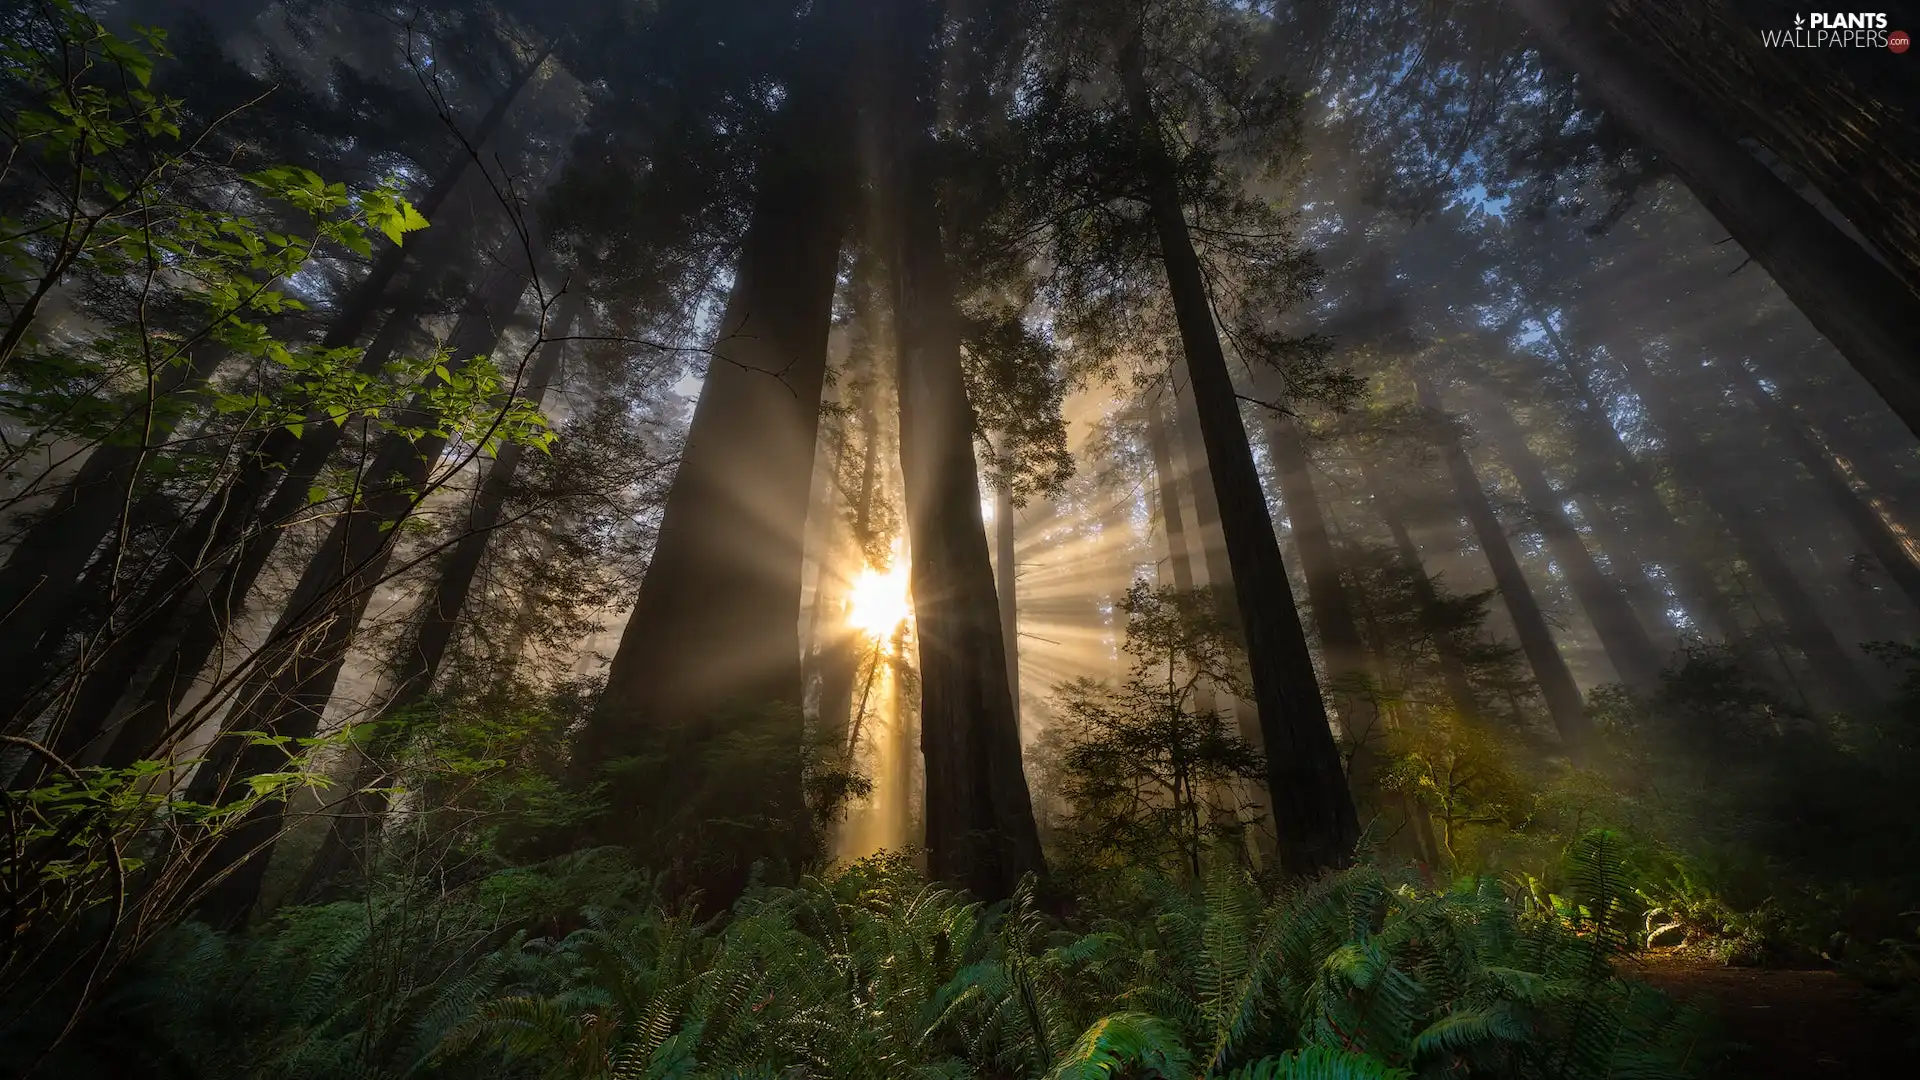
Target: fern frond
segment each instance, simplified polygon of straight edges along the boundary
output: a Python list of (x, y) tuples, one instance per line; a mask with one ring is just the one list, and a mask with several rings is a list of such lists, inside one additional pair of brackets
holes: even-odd
[(1098, 1020), (1081, 1036), (1051, 1075), (1051, 1080), (1108, 1080), (1126, 1067), (1138, 1073), (1168, 1080), (1185, 1080), (1191, 1057), (1175, 1033), (1155, 1017), (1142, 1013), (1116, 1013)]
[(1412, 1074), (1369, 1056), (1331, 1047), (1314, 1046), (1261, 1060), (1229, 1074), (1226, 1080), (1410, 1080)]
[(1450, 1013), (1429, 1025), (1411, 1040), (1411, 1051), (1416, 1058), (1439, 1054), (1465, 1054), (1491, 1043), (1524, 1041), (1533, 1034), (1531, 1026), (1502, 1003), (1487, 1008)]

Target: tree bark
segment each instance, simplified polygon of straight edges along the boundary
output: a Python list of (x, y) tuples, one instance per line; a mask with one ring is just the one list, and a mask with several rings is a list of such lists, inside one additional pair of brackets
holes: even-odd
[(1563, 497), (1554, 488), (1517, 425), (1499, 403), (1482, 397), (1477, 415), (1515, 477), (1536, 522), (1565, 573), (1618, 677), (1632, 690), (1645, 694), (1657, 688), (1664, 660), (1636, 616), (1621, 587), (1600, 569), (1584, 539), (1562, 510)]
[(921, 685), (921, 744), (925, 765), (925, 829), (930, 873), (990, 901), (1009, 897), (1024, 875), (1046, 871), (1023, 765), (1018, 719), (1008, 679), (1007, 654), (982, 514), (973, 436), (975, 426), (962, 371), (959, 323), (943, 245), (932, 171), (934, 20), (918, 0), (899, 0), (908, 46), (897, 83), (887, 186), (896, 323), (902, 471), (912, 557), (911, 578)]
[[(850, 161), (851, 114), (843, 72), (823, 62), (794, 79), (758, 166), (758, 193), (726, 310), (661, 521), (655, 550), (608, 675), (607, 688), (578, 742), (577, 766), (584, 774), (616, 759), (658, 750), (684, 763), (664, 776), (613, 777), (609, 795), (622, 810), (596, 825), (603, 839), (640, 846), (712, 779), (694, 765), (729, 709), (791, 711), (791, 765), (767, 780), (768, 803), (789, 825), (743, 843), (737, 875), (704, 882), (710, 902), (727, 903), (724, 892), (745, 886), (747, 864), (761, 856), (785, 863), (810, 856), (811, 842), (799, 771), (802, 676), (798, 625), (805, 556), (805, 535), (833, 299), (854, 184)], [(840, 33), (835, 5), (816, 6), (812, 35), (826, 42)]]
[[(423, 602), (421, 625), (390, 677), (394, 689), (375, 720), (389, 719), (420, 703), (430, 693), (451, 645), (495, 531), (500, 524), (525, 447), (518, 442), (501, 446), (475, 497), (462, 535), (441, 561), (437, 578)], [(376, 790), (388, 777), (385, 759), (407, 741), (405, 730), (378, 734), (367, 758), (355, 770), (347, 794), (331, 812), (333, 820), (320, 847), (304, 874), (295, 895), (306, 898), (350, 868), (385, 817), (389, 802), (386, 792)], [(584, 306), (576, 293), (563, 296), (544, 332), (552, 337), (539, 350), (517, 395), (537, 404), (542, 401), (559, 370), (568, 337)]]
[(1358, 834), (1357, 818), (1292, 594), (1212, 314), (1203, 272), (1189, 235), (1179, 188), (1146, 84), (1136, 44), (1127, 49), (1121, 72), (1131, 116), (1148, 156), (1145, 166), (1148, 199), (1174, 304), (1220, 520), (1246, 645), (1268, 769), (1269, 790), (1281, 864), (1291, 873), (1314, 874), (1349, 862)]
[(1656, 68), (1644, 62), (1606, 25), (1603, 5), (1585, 8), (1571, 0), (1507, 0), (1563, 63), (1578, 74), (1609, 111), (1667, 160), (1700, 201), (1916, 434), (1920, 434), (1920, 373), (1908, 319), (1917, 299), (1902, 281), (1711, 120), (1694, 99)]
[[(1439, 445), (1465, 512), (1472, 525), (1548, 709), (1549, 715), (1568, 752), (1577, 758), (1584, 755), (1591, 736), (1591, 725), (1585, 714), (1583, 700), (1504, 531), (1457, 435), (1449, 435)], [(1438, 420), (1446, 419), (1438, 393), (1425, 375), (1416, 375), (1420, 404)]]

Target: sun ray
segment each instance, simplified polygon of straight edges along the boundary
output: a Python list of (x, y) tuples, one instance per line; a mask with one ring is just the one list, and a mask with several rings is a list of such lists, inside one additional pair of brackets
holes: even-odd
[(884, 647), (889, 645), (896, 629), (908, 620), (912, 615), (908, 573), (904, 560), (896, 560), (891, 568), (882, 570), (866, 567), (852, 580), (847, 596), (846, 625)]

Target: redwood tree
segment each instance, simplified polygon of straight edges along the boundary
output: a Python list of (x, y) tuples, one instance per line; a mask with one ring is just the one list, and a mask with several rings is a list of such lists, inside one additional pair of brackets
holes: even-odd
[(1190, 235), (1178, 175), (1157, 114), (1137, 38), (1124, 47), (1119, 67), (1128, 113), (1140, 142), (1143, 189), (1174, 309), (1232, 573), (1266, 755), (1270, 800), (1281, 862), (1290, 872), (1312, 874), (1347, 862), (1358, 834), (1357, 818), (1279, 549), (1214, 317), (1206, 276)]
[(911, 583), (920, 660), (922, 749), (925, 761), (925, 829), (930, 871), (935, 877), (963, 885), (987, 900), (1007, 897), (1025, 874), (1046, 871), (1022, 760), (1018, 718), (1009, 681), (1008, 656), (982, 514), (972, 415), (962, 363), (961, 334), (934, 183), (938, 11), (923, 0), (896, 0), (892, 17), (899, 47), (883, 182), (896, 322), (902, 472), (912, 556)]
[(777, 774), (747, 785), (767, 797), (772, 823), (723, 854), (729, 865), (707, 883), (713, 896), (745, 885), (747, 860), (804, 858), (810, 849), (800, 786), (800, 709), (803, 693), (799, 633), (805, 535), (833, 300), (855, 184), (851, 162), (852, 102), (841, 41), (850, 23), (847, 3), (826, 3), (808, 13), (785, 94), (760, 147), (750, 220), (653, 553), (595, 713), (581, 735), (576, 760), (583, 773), (645, 753), (673, 759), (672, 768), (612, 773), (612, 800), (620, 809), (596, 826), (604, 837), (638, 846), (687, 820), (701, 791), (721, 777), (704, 764), (704, 752), (734, 719), (755, 715), (772, 726)]
[[(431, 412), (432, 385), (390, 424), (365, 470), (362, 490), (354, 491), (287, 599), (264, 645), (245, 662), (246, 680), (188, 786), (188, 796), (201, 803), (230, 801), (257, 775), (271, 773), (284, 764), (287, 750), (279, 744), (254, 740), (252, 732), (294, 740), (313, 737), (335, 693), (344, 661), (376, 588), (385, 580), (405, 523), (432, 492), (427, 480), (448, 442), (448, 433), (436, 428)], [(284, 799), (262, 802), (225, 835), (196, 872), (210, 886), (199, 910), (210, 923), (233, 924), (251, 912), (286, 810)], [(508, 269), (470, 300), (435, 384), (452, 382), (497, 343), (529, 280), (525, 270)], [(187, 727), (176, 718), (167, 739), (184, 736)]]
[(1700, 102), (1655, 65), (1645, 62), (1606, 22), (1605, 5), (1584, 5), (1573, 0), (1506, 0), (1558, 58), (1577, 75), (1606, 108), (1664, 158), (1708, 210), (1914, 431), (1920, 434), (1920, 374), (1907, 317), (1917, 299), (1900, 278), (1751, 153), (1709, 115)]
[[(1582, 755), (1591, 735), (1591, 725), (1586, 716), (1584, 702), (1508, 539), (1455, 428), (1441, 437), (1439, 447), (1468, 520), (1472, 525), (1549, 712), (1550, 718), (1570, 754)], [(1438, 422), (1448, 423), (1436, 388), (1426, 376), (1417, 375), (1419, 404)]]

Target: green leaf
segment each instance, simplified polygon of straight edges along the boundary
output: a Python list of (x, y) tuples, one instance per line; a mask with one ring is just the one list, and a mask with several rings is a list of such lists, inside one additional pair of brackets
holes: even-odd
[(1426, 1028), (1413, 1040), (1411, 1048), (1416, 1057), (1439, 1053), (1459, 1053), (1493, 1042), (1522, 1042), (1531, 1035), (1531, 1028), (1502, 1002), (1491, 1007), (1450, 1013)]
[(361, 198), (362, 211), (368, 224), (380, 230), (395, 244), (400, 244), (405, 233), (425, 228), (429, 225), (426, 218), (408, 201), (384, 189), (367, 194)]
[(1408, 1080), (1413, 1075), (1406, 1070), (1395, 1068), (1373, 1057), (1337, 1048), (1313, 1046), (1256, 1062), (1229, 1075), (1226, 1080)]
[(1192, 1058), (1175, 1032), (1162, 1020), (1146, 1013), (1124, 1012), (1102, 1017), (1084, 1032), (1053, 1073), (1052, 1080), (1105, 1080), (1122, 1075), (1150, 1075), (1169, 1080), (1184, 1080)]

